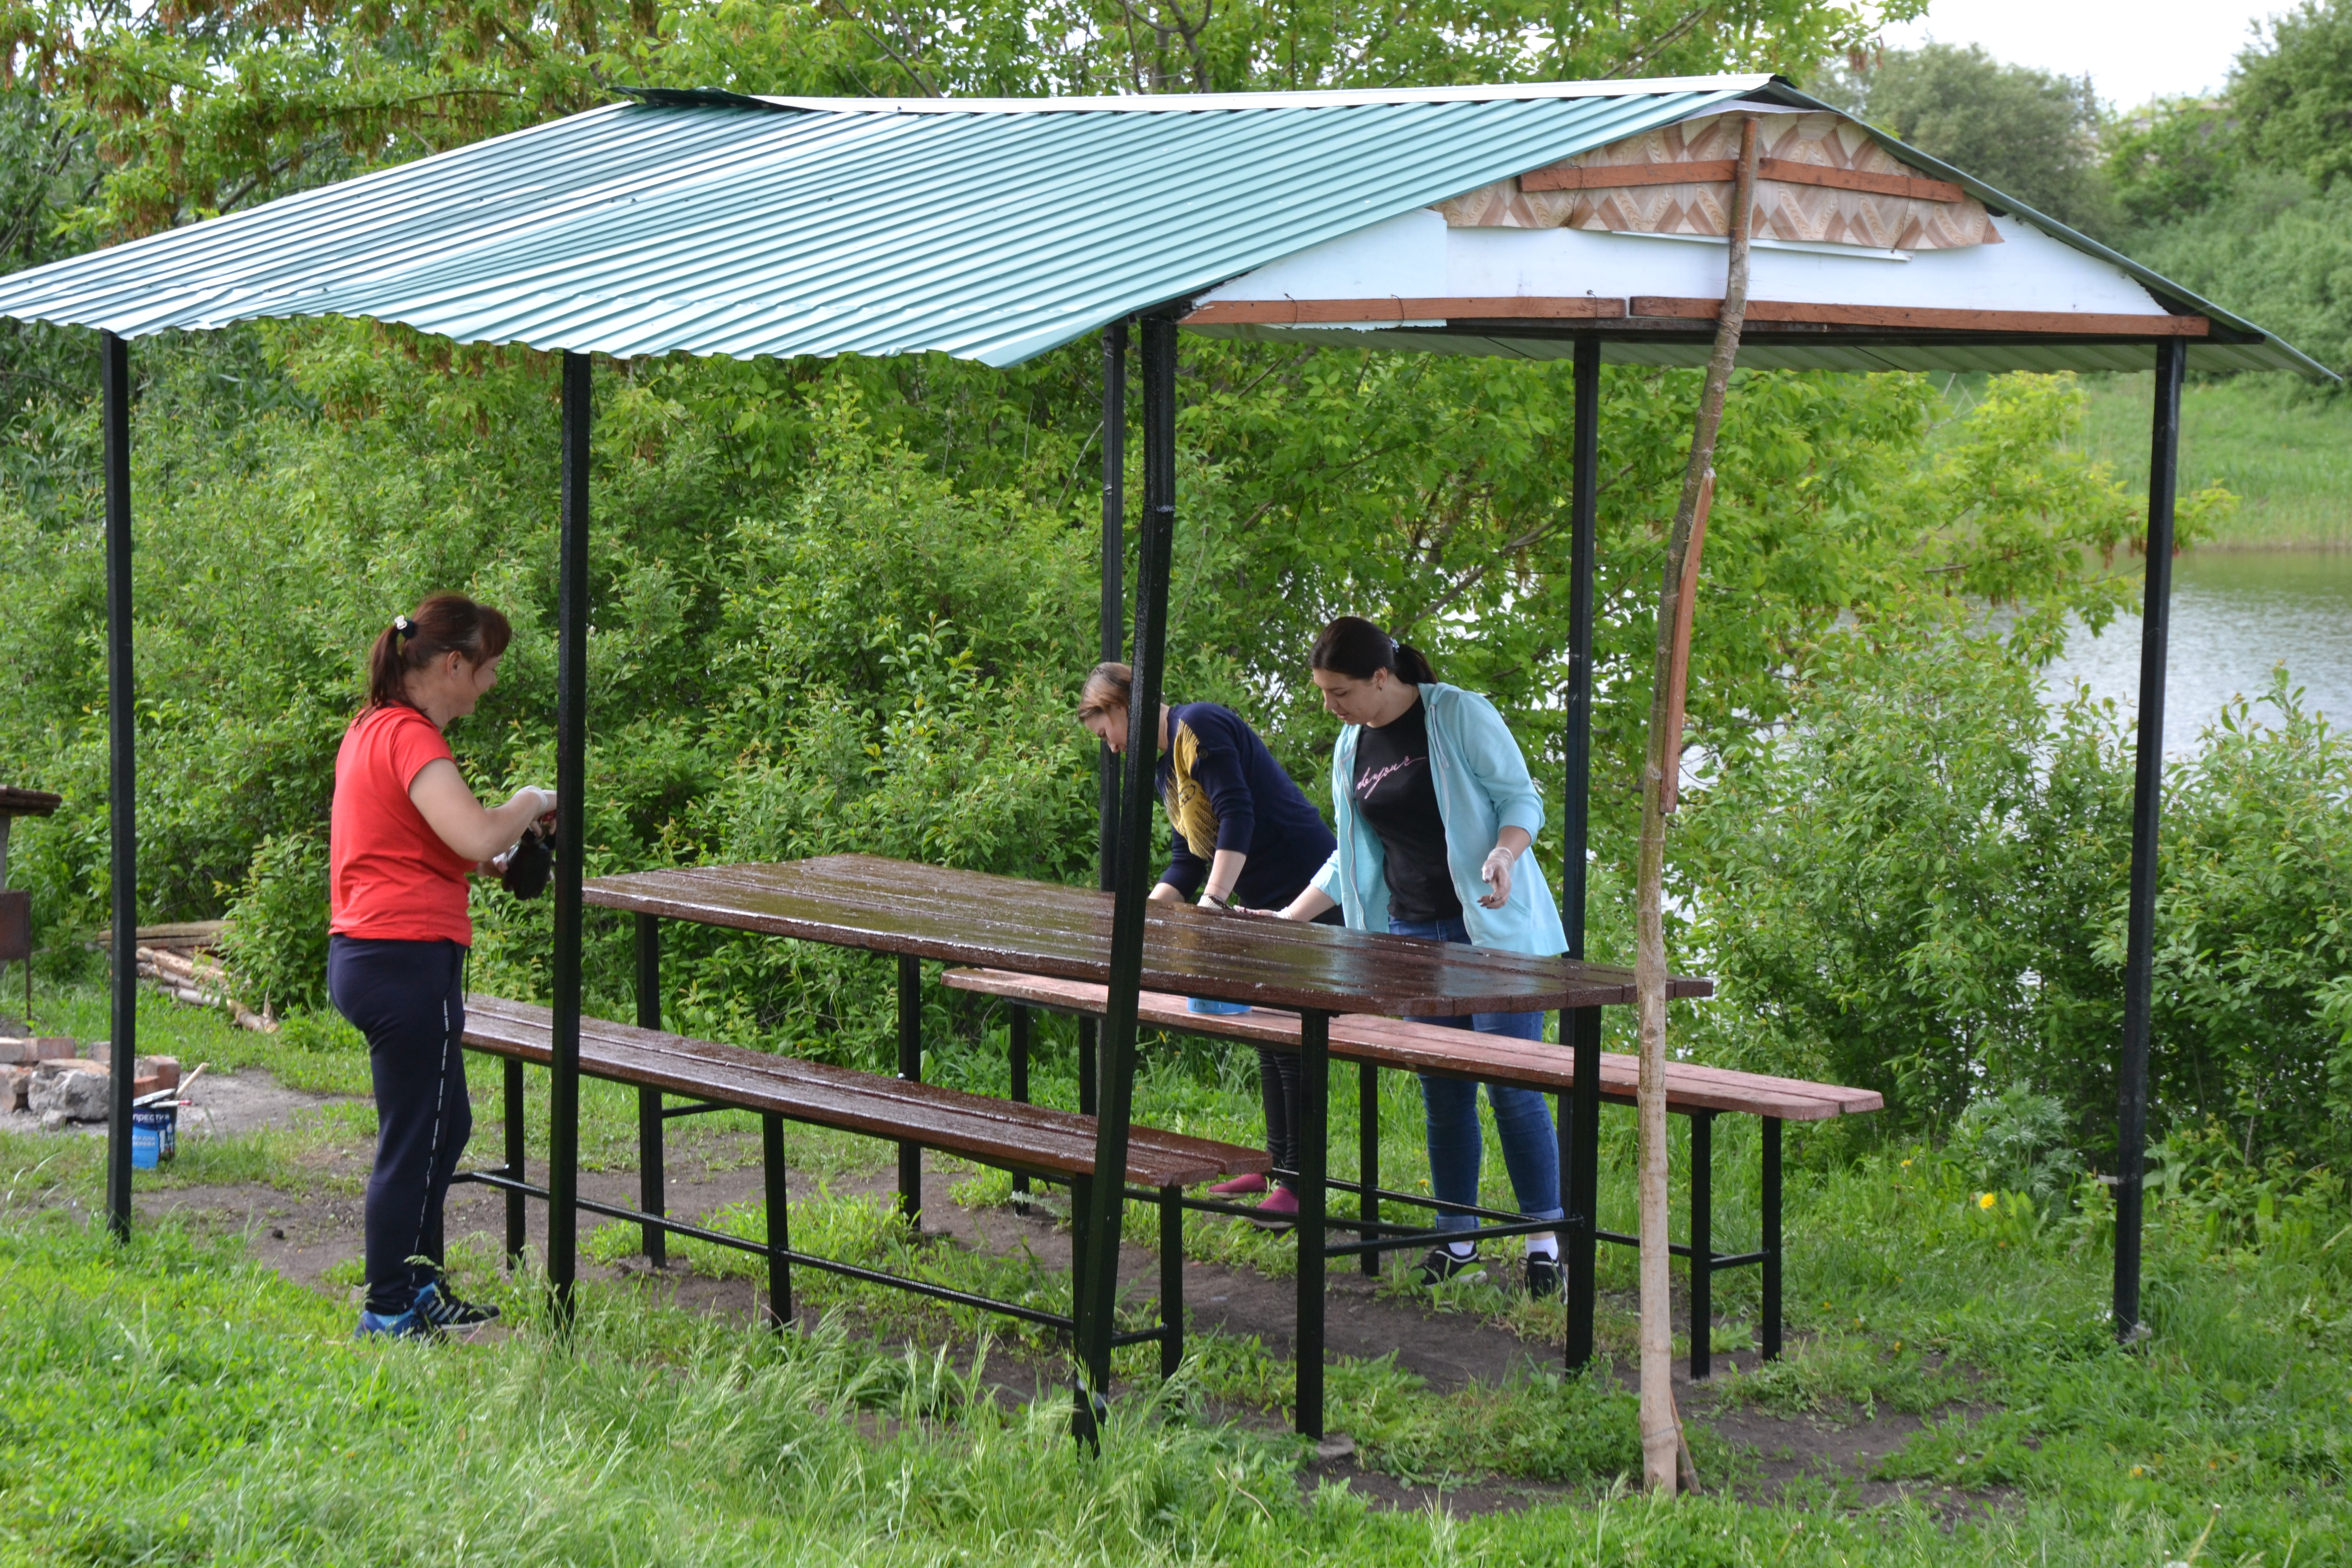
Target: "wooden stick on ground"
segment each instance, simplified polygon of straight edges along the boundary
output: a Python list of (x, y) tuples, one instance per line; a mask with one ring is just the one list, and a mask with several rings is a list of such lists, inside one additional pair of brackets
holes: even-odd
[(1712, 495), (1712, 460), (1727, 380), (1736, 357), (1746, 309), (1758, 128), (1752, 116), (1743, 121), (1730, 223), (1727, 277), (1718, 331), (1698, 403), (1688, 468), (1669, 538), (1657, 622), (1652, 710), (1646, 749), (1637, 871), (1637, 989), (1639, 1037), (1640, 1418), (1645, 1486), (1671, 1496), (1677, 1489), (1684, 1446), (1671, 1384), (1671, 1321), (1665, 1068), (1666, 965), (1663, 936), (1663, 868), (1669, 791), (1679, 768), (1679, 719), (1683, 697), (1676, 679), (1677, 627), (1685, 626), (1689, 560), (1703, 499)]

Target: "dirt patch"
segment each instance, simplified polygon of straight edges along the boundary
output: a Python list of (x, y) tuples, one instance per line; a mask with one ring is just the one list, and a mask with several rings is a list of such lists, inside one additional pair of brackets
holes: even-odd
[[(1757, 1498), (1828, 1493), (1844, 1507), (1872, 1507), (1908, 1496), (1954, 1517), (1999, 1499), (1872, 1479), (1879, 1463), (1927, 1425), (1920, 1417), (1884, 1409), (1783, 1415), (1720, 1400), (1716, 1384), (1691, 1384), (1683, 1362), (1675, 1372), (1676, 1398), (1688, 1421), (1735, 1450), (1735, 1490)], [(141, 1192), (143, 1213), (180, 1215), (207, 1229), (241, 1236), (252, 1257), (292, 1280), (357, 1307), (358, 1289), (328, 1278), (361, 1254), (363, 1206), (352, 1178), (364, 1175), (372, 1150), (357, 1141), (320, 1155), (320, 1190), (306, 1194), (256, 1184), (194, 1185)], [(1522, 1340), (1464, 1312), (1433, 1310), (1411, 1296), (1385, 1295), (1352, 1265), (1335, 1264), (1327, 1279), (1326, 1341), (1333, 1353), (1370, 1359), (1389, 1354), (1438, 1394), (1501, 1384), (1561, 1363), (1561, 1348)], [(1009, 1257), (1027, 1252), (1051, 1270), (1069, 1268), (1070, 1237), (1044, 1202), (1024, 1215), (1006, 1206), (964, 1207), (950, 1193), (967, 1171), (926, 1162), (924, 1234), (940, 1243)], [(1218, 1264), (1188, 1261), (1184, 1285), (1191, 1328), (1257, 1336), (1275, 1357), (1288, 1357), (1296, 1340), (1297, 1283)], [(1301, 1468), (1301, 1489), (1339, 1482), (1380, 1506), (1483, 1513), (1570, 1499), (1591, 1491), (1490, 1477), (1431, 1487), (1361, 1468), (1351, 1453), (1335, 1452)], [(287, 1125), (333, 1099), (287, 1089), (257, 1068), (205, 1077), (184, 1135), (224, 1136)], [(588, 1262), (583, 1248), (582, 1278), (633, 1285), (680, 1308), (737, 1321), (764, 1321), (765, 1287), (752, 1279), (708, 1277), (678, 1263), (658, 1271), (634, 1257), (608, 1265)], [(746, 1146), (714, 1151), (745, 1162), (713, 1159), (671, 1172), (666, 1188), (668, 1212), (692, 1217), (764, 1195), (751, 1134), (729, 1133)], [(985, 1381), (1005, 1401), (1066, 1400), (1067, 1364), (1053, 1351), (1039, 1355), (1001, 1342), (990, 1351)], [(495, 1257), (505, 1247), (507, 1196), (467, 1184), (452, 1190), (446, 1217), (452, 1246)], [(1130, 1246), (1121, 1258), (1121, 1291), (1139, 1305), (1157, 1298), (1159, 1261), (1152, 1254)], [(635, 1172), (583, 1172), (583, 1196), (633, 1207), (641, 1197)], [(891, 1192), (896, 1175), (882, 1170), (823, 1184), (834, 1196)], [(525, 1245), (543, 1257), (548, 1209), (536, 1201), (523, 1205)], [(787, 1185), (795, 1200), (814, 1195), (820, 1178), (793, 1171)], [(1259, 1410), (1214, 1411), (1256, 1427), (1285, 1425)], [(1754, 1370), (1753, 1352), (1718, 1352), (1719, 1369)], [(475, 1164), (495, 1160), (494, 1131), (477, 1136)], [(578, 1223), (581, 1240), (611, 1220), (583, 1211)], [(880, 1343), (900, 1342), (887, 1324), (864, 1325)], [(955, 1346), (958, 1362), (969, 1370), (972, 1347)]]

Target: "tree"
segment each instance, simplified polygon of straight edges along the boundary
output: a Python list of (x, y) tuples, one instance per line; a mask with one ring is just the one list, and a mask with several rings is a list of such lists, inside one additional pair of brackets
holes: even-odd
[(1824, 96), (1921, 151), (1952, 163), (2061, 223), (2094, 235), (2109, 231), (2114, 226), (2114, 205), (2099, 154), (2100, 105), (2088, 78), (2075, 79), (1996, 60), (1980, 47), (1930, 43), (1916, 50), (1886, 50), (1855, 57), (1820, 84)]
[(2295, 11), (2272, 21), (2266, 48), (2260, 42), (2241, 53), (2231, 86), (2231, 99), (2242, 121), (2242, 136), (2250, 157), (2260, 165), (2298, 173), (2322, 191), (2352, 171), (2352, 5), (2343, 0), (2305, 0)]

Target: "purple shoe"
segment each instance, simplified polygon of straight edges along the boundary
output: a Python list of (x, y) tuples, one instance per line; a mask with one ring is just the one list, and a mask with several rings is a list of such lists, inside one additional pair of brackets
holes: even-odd
[(1254, 1173), (1241, 1175), (1213, 1185), (1208, 1190), (1212, 1195), (1223, 1198), (1232, 1198), (1255, 1195), (1267, 1192), (1270, 1179), (1265, 1174)]
[(1249, 1217), (1251, 1223), (1264, 1228), (1276, 1230), (1288, 1229), (1294, 1225), (1298, 1210), (1297, 1195), (1286, 1186), (1277, 1184), (1261, 1203), (1255, 1206)]

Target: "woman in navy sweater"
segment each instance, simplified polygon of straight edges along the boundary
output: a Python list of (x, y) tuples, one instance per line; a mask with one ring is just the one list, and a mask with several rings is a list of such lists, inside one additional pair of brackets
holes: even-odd
[[(1155, 902), (1191, 900), (1213, 911), (1284, 909), (1305, 890), (1338, 847), (1333, 835), (1255, 731), (1230, 710), (1214, 703), (1162, 704), (1160, 711), (1157, 784), (1174, 833), (1171, 860), (1150, 895)], [(1299, 1079), (1297, 1055), (1259, 1048), (1259, 1066), (1269, 1153), (1278, 1170), (1296, 1171)], [(1123, 663), (1103, 663), (1091, 671), (1081, 691), (1080, 721), (1117, 752), (1128, 743), (1133, 671)], [(1269, 1224), (1287, 1224), (1297, 1207), (1290, 1184), (1248, 1174), (1211, 1189), (1227, 1196), (1267, 1193), (1258, 1208)]]

